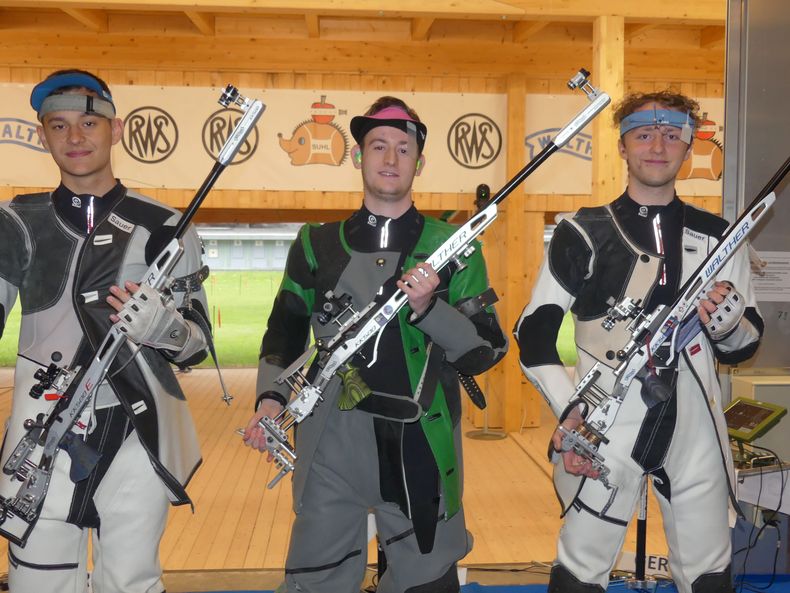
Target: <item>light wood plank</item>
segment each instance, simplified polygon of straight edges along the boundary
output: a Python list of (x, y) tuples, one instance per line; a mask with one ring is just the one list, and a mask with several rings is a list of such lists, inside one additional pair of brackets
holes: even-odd
[(88, 10), (76, 8), (63, 8), (63, 12), (70, 16), (94, 33), (105, 33), (108, 29), (108, 17), (105, 11), (99, 10)]
[(704, 49), (709, 49), (723, 46), (726, 36), (726, 28), (723, 26), (706, 26), (708, 27), (703, 27), (700, 33), (700, 47)]
[(190, 21), (201, 34), (208, 36), (214, 35), (215, 31), (215, 19), (213, 15), (206, 13), (193, 10), (186, 10), (184, 13)]
[[(298, 14), (307, 11), (317, 11), (338, 16), (377, 17), (410, 17), (428, 16), (469, 19), (478, 18), (497, 20), (505, 18), (526, 18), (538, 16), (551, 19), (590, 20), (604, 15), (620, 14), (633, 19), (689, 23), (722, 24), (726, 17), (726, 4), (720, 0), (697, 0), (690, 2), (683, 0), (664, 0), (660, 3), (635, 2), (631, 0), (609, 0), (597, 2), (586, 0), (564, 0), (560, 2), (547, 2), (543, 0), (443, 0), (400, 0), (396, 7), (383, 1), (371, 2), (364, 0), (337, 0), (329, 4), (323, 0), (215, 0), (201, 3), (207, 10), (222, 10), (230, 12), (247, 12)], [(112, 10), (144, 10), (163, 11), (184, 9), (194, 5), (194, 0), (37, 0), (40, 7), (71, 7), (106, 8)], [(1, 0), (0, 6), (27, 7), (25, 0)]]
[(515, 24), (513, 30), (513, 43), (523, 43), (541, 31), (549, 25), (552, 22), (547, 20), (545, 21), (520, 21)]
[(307, 29), (308, 37), (314, 39), (320, 37), (320, 18), (318, 14), (312, 13), (305, 13), (305, 24)]
[[(624, 93), (625, 72), (624, 19), (618, 16), (610, 16), (597, 18), (593, 27), (594, 39), (593, 64), (593, 83), (608, 93), (614, 103), (620, 100)], [(594, 201), (601, 203), (611, 200), (613, 196), (619, 195), (624, 187), (622, 162), (618, 152), (617, 144), (619, 136), (611, 121), (611, 110), (606, 110), (592, 122), (592, 133), (594, 146), (592, 167), (593, 171), (592, 194)]]
[(413, 41), (423, 41), (427, 40), (432, 26), (435, 19), (431, 18), (419, 18), (411, 20), (411, 37)]

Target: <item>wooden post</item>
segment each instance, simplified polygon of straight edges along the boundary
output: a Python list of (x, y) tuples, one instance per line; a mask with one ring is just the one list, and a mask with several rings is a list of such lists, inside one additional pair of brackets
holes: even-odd
[[(604, 90), (611, 96), (613, 105), (623, 97), (624, 89), (624, 18), (620, 16), (600, 16), (595, 19), (593, 26), (593, 64), (592, 81), (595, 86)], [(617, 197), (624, 189), (623, 174), (623, 162), (619, 155), (617, 144), (619, 132), (612, 124), (611, 107), (595, 119), (592, 124), (593, 150), (592, 200), (595, 205), (606, 203)]]
[[(528, 262), (529, 258), (540, 260), (542, 256), (543, 213), (526, 212), (524, 191), (519, 187), (501, 204), (498, 219), (483, 236), (491, 282), (501, 298), (497, 308), (502, 328), (510, 338), (510, 349), (504, 361), (487, 374), (484, 385), (488, 387), (489, 402), (488, 422), (491, 427), (500, 427), (508, 431), (518, 430), (522, 423), (533, 427), (539, 420), (540, 409), (536, 393), (526, 386), (518, 361), (518, 348), (511, 336), (512, 329), (530, 295), (531, 282), (527, 279), (532, 270)], [(509, 75), (507, 85), (508, 106), (507, 147), (507, 170), (509, 179), (525, 165), (525, 120), (526, 76), (520, 73)], [(480, 414), (474, 414), (475, 424), (480, 425)]]

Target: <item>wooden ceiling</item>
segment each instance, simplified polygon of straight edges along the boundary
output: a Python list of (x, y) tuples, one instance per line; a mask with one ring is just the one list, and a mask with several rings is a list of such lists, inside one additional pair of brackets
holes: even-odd
[(395, 0), (387, 3), (377, 0), (80, 0), (0, 0), (0, 66), (64, 67), (79, 62), (95, 67), (153, 68), (160, 69), (286, 72), (335, 72), (440, 76), (444, 75), (497, 76), (520, 71), (539, 78), (563, 77), (591, 59), (593, 22), (600, 16), (624, 16), (625, 66), (628, 79), (723, 80), (726, 0), (664, 0), (648, 2), (637, 0)]

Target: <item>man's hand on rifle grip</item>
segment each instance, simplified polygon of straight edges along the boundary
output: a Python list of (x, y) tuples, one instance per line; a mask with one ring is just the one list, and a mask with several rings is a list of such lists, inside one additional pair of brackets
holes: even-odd
[(134, 343), (178, 353), (182, 352), (192, 338), (192, 327), (176, 309), (175, 302), (171, 299), (163, 300), (159, 292), (150, 286), (127, 281), (122, 288), (118, 286), (111, 286), (106, 301), (117, 312), (110, 315), (110, 320), (119, 324), (119, 328)]
[[(267, 452), (265, 430), (259, 426), (260, 420), (265, 417), (274, 418), (283, 410), (283, 406), (278, 402), (272, 399), (262, 399), (260, 404), (256, 412), (251, 418), (245, 428), (243, 438), (244, 444), (253, 448), (261, 452)], [(267, 461), (271, 462), (273, 458), (272, 454), (267, 454)]]
[(745, 302), (743, 298), (730, 283), (725, 281), (715, 283), (711, 290), (707, 292), (707, 299), (701, 300), (698, 306), (698, 314), (700, 321), (706, 329), (707, 334), (714, 342), (723, 340), (736, 330), (745, 311)]
[(406, 272), (397, 283), (397, 287), (407, 295), (408, 299), (409, 305), (417, 317), (423, 315), (430, 305), (433, 299), (435, 289), (439, 286), (440, 280), (437, 274), (430, 264), (422, 262)]
[[(599, 472), (593, 470), (591, 461), (577, 454), (573, 450), (562, 452), (562, 445), (563, 435), (559, 428), (554, 431), (552, 438), (552, 445), (557, 452), (560, 452), (565, 470), (572, 475), (583, 475), (594, 479), (598, 477)], [(571, 431), (575, 430), (582, 424), (584, 420), (578, 407), (572, 410), (561, 424), (566, 430)]]

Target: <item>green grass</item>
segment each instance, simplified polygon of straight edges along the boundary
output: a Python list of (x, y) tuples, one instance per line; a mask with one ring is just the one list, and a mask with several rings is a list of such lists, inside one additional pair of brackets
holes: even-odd
[[(282, 272), (246, 272), (220, 271), (211, 273), (205, 285), (208, 298), (210, 319), (214, 330), (215, 344), (220, 363), (224, 367), (257, 367), (260, 344), (274, 299), (282, 277)], [(11, 366), (15, 364), (20, 317), (18, 303), (11, 312), (3, 337), (0, 341), (0, 366)], [(558, 350), (561, 358), (566, 365), (574, 365), (576, 360), (571, 315), (566, 315), (558, 336)], [(209, 359), (200, 366), (213, 364)]]
[[(282, 272), (245, 272), (223, 271), (211, 273), (205, 285), (208, 299), (210, 318), (214, 332), (215, 346), (220, 364), (224, 367), (242, 367), (257, 366), (261, 341), (277, 290), (282, 278)], [(212, 364), (209, 358), (202, 366)]]
[(20, 308), (18, 301), (11, 311), (7, 320), (0, 343), (0, 367), (9, 367), (15, 365), (18, 343), (18, 339), (20, 323)]
[[(212, 272), (205, 284), (209, 306), (209, 315), (214, 331), (215, 346), (221, 365), (229, 367), (257, 366), (261, 340), (272, 305), (282, 277), (282, 272), (243, 272), (222, 271)], [(18, 301), (8, 317), (7, 325), (0, 343), (0, 366), (14, 366), (16, 357), (20, 317), (20, 309)], [(200, 366), (213, 365), (210, 358)]]
[(567, 313), (564, 317), (557, 339), (557, 348), (560, 358), (565, 366), (575, 366), (577, 359), (577, 355), (575, 347), (573, 321), (571, 314)]

